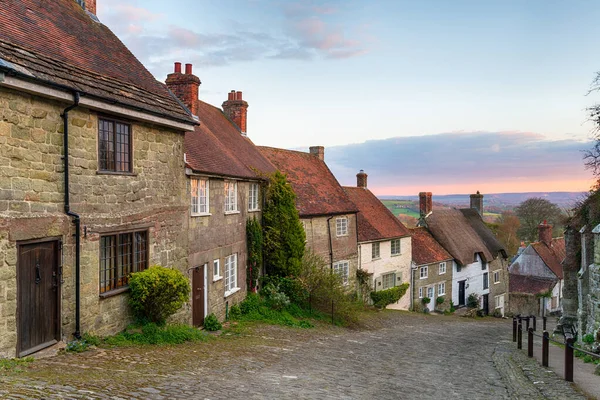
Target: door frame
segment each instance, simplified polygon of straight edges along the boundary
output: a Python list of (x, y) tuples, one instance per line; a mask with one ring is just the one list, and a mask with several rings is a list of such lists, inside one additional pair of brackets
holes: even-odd
[(25, 351), (21, 351), (21, 334), (20, 329), (21, 309), (19, 289), (21, 275), (19, 259), (21, 247), (34, 244), (41, 244), (51, 242), (56, 242), (57, 246), (56, 257), (56, 266), (57, 278), (59, 281), (56, 292), (56, 313), (55, 317), (57, 322), (56, 342), (60, 341), (62, 334), (62, 282), (62, 256), (63, 238), (59, 236), (17, 241), (15, 249), (17, 254), (16, 273), (17, 302), (16, 309), (16, 330), (17, 334), (16, 349), (16, 353), (17, 357), (23, 357), (48, 347), (46, 345), (34, 347)]
[[(458, 305), (461, 306), (465, 306), (466, 304), (467, 297), (466, 294), (466, 280), (460, 280), (462, 281), (458, 281)], [(460, 291), (461, 286), (462, 284), (463, 290), (462, 292), (463, 296), (463, 303), (461, 303), (461, 289)]]
[(201, 278), (203, 285), (203, 299), (202, 322), (206, 318), (208, 311), (208, 284), (207, 280), (209, 263), (204, 263), (193, 268), (192, 275), (192, 324), (195, 326), (202, 326), (204, 323), (196, 324), (197, 321), (195, 320), (196, 308), (195, 292), (196, 290), (195, 285), (195, 281), (196, 275), (200, 269), (203, 269), (203, 275)]

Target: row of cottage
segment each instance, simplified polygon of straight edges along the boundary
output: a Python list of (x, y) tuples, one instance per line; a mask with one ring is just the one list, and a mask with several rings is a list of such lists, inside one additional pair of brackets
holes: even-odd
[(297, 206), (306, 234), (307, 246), (320, 255), (351, 285), (358, 267), (370, 273), (372, 290), (384, 290), (408, 281), (411, 292), (391, 307), (400, 309), (447, 308), (464, 305), (471, 294), (476, 294), (483, 310), (503, 313), (508, 301), (508, 275), (505, 251), (482, 221), (483, 195), (471, 195), (471, 209), (433, 211), (431, 193), (420, 193), (421, 226), (409, 231), (367, 188), (367, 173), (359, 172), (356, 187), (341, 187), (325, 163), (323, 147), (311, 147), (309, 153), (255, 146), (247, 136), (247, 104), (240, 91), (231, 91), (220, 109), (199, 100), (200, 79), (192, 72), (192, 65), (175, 63), (174, 72), (167, 76), (165, 84), (158, 82), (107, 27), (96, 18), (96, 1), (59, 0), (55, 1), (5, 0), (0, 18), (3, 33), (0, 39), (0, 357), (24, 356), (87, 331), (102, 335), (121, 331), (130, 321), (127, 303), (128, 275), (156, 264), (178, 269), (189, 277), (193, 289), (189, 303), (175, 317), (184, 322), (200, 325), (209, 312), (224, 318), (226, 308), (241, 301), (246, 296), (246, 219), (261, 216), (261, 190), (269, 173), (284, 171), (297, 196)]

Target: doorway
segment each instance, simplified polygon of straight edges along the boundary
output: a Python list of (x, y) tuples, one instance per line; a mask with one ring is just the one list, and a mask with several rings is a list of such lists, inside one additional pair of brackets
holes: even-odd
[(465, 280), (457, 282), (459, 286), (458, 291), (458, 305), (461, 306), (466, 306), (465, 289), (466, 280)]
[(192, 288), (193, 292), (192, 297), (193, 295), (193, 325), (198, 326), (202, 326), (206, 315), (207, 297), (206, 282), (207, 264), (193, 268)]

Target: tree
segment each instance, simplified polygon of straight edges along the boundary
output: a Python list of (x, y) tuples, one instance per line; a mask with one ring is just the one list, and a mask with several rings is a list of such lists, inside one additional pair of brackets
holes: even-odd
[[(600, 104), (596, 103), (587, 109), (589, 119), (595, 124), (594, 135), (595, 142), (592, 149), (584, 151), (584, 163), (587, 169), (590, 169), (597, 178), (600, 178)], [(592, 83), (588, 94), (600, 91), (600, 72), (597, 72), (596, 76)]]
[(504, 247), (510, 257), (511, 256), (516, 254), (520, 246), (520, 242), (518, 234), (518, 230), (520, 226), (519, 218), (512, 211), (503, 211), (496, 221), (498, 227), (496, 233), (497, 237)]
[(561, 232), (563, 221), (563, 214), (560, 208), (556, 205), (545, 199), (536, 197), (526, 200), (515, 208), (515, 213), (519, 220), (521, 226), (518, 230), (518, 234), (521, 239), (530, 242), (536, 241), (538, 237), (538, 225), (544, 221), (554, 226), (555, 232)]
[(271, 176), (269, 184), (265, 192), (265, 204), (263, 214), (264, 244), (264, 258), (267, 275), (283, 277), (298, 275), (301, 269), (301, 265), (305, 249), (305, 232), (295, 205), (295, 194), (291, 186), (287, 181), (286, 177), (278, 171)]

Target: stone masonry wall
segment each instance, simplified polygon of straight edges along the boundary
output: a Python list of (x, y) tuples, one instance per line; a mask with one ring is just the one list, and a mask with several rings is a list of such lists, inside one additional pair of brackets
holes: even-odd
[[(427, 264), (428, 270), (427, 278), (420, 278), (420, 265), (414, 272), (414, 288), (408, 288), (413, 297), (413, 307), (415, 311), (421, 311), (425, 308), (419, 295), (419, 288), (423, 287), (423, 297), (427, 297), (427, 287), (433, 286), (435, 291), (435, 297), (430, 299), (431, 301), (426, 307), (430, 310), (436, 309), (439, 310), (446, 310), (450, 308), (450, 304), (452, 300), (452, 279), (453, 263), (451, 260), (446, 262), (446, 273), (440, 274), (439, 271), (439, 263), (435, 263)], [(444, 282), (445, 282), (445, 295), (443, 295), (444, 301), (442, 304), (436, 304), (436, 300), (439, 296), (438, 291), (438, 284)]]
[[(98, 117), (96, 112), (79, 107), (69, 113), (71, 209), (81, 215), (82, 234), (81, 275), (81, 330), (102, 334), (116, 333), (130, 322), (126, 304), (126, 293), (104, 299), (99, 298), (99, 235), (130, 229), (148, 229), (150, 263), (173, 267), (185, 271), (187, 267), (187, 201), (183, 157), (183, 134), (160, 127), (132, 122), (134, 173), (129, 175), (98, 174), (97, 138), (98, 132)], [(70, 340), (74, 327), (74, 227), (63, 211), (64, 189), (62, 152), (63, 134), (61, 112), (68, 105), (0, 88), (0, 356), (14, 357), (16, 348), (16, 295), (17, 241), (55, 237), (61, 238), (63, 243), (63, 278), (61, 308), (63, 338)], [(189, 320), (189, 310), (182, 310), (178, 319)]]
[[(490, 288), (489, 305), (489, 311), (492, 315), (496, 307), (495, 302), (495, 296), (504, 295), (504, 312), (506, 313), (509, 309), (510, 298), (509, 293), (509, 284), (508, 261), (499, 256), (489, 264), (489, 284)], [(494, 272), (498, 270), (500, 280), (498, 283), (494, 282)]]

